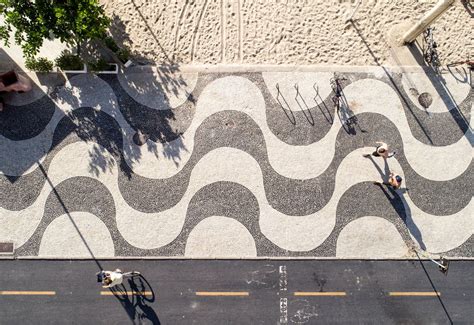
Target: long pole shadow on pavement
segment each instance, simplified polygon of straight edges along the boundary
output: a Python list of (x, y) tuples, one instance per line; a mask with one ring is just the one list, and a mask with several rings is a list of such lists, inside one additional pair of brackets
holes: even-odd
[[(313, 97), (313, 99), (324, 117), (329, 124), (332, 124), (334, 120), (329, 109), (324, 101), (321, 96), (319, 92), (319, 87), (318, 87), (315, 82), (313, 85), (313, 89), (314, 89), (316, 93), (315, 97)], [(325, 110), (324, 110), (320, 107), (323, 106), (324, 106)], [(317, 99), (321, 102), (321, 105), (319, 103)]]
[(79, 228), (72, 217), (69, 211), (61, 197), (57, 191), (54, 185), (47, 174), (46, 170), (44, 168), (40, 162), (38, 161), (37, 163), (39, 168), (43, 174), (46, 180), (52, 189), (52, 191), (61, 205), (64, 211), (67, 215), (77, 232), (84, 244), (90, 255), (99, 268), (99, 270), (103, 270), (101, 265), (100, 263), (95, 257), (91, 249), (86, 240), (82, 234)]
[[(421, 260), (419, 255), (417, 251), (415, 249), (415, 252), (419, 261), (420, 265), (422, 266), (423, 270), (427, 277), (429, 281), (431, 286), (435, 293), (437, 293), (438, 292), (431, 278), (424, 265), (422, 260)], [(440, 295), (441, 294), (436, 294), (437, 297), (448, 319), (450, 324), (453, 324), (453, 322), (446, 308)]]

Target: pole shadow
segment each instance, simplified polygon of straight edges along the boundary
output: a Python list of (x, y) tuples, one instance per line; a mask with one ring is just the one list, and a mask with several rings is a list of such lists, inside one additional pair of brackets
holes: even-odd
[(69, 210), (56, 189), (54, 185), (47, 174), (46, 170), (44, 168), (40, 162), (37, 162), (39, 168), (43, 174), (47, 182), (52, 189), (52, 191), (66, 214), (83, 242), (90, 255), (99, 268), (99, 270), (103, 270), (102, 266), (98, 260), (95, 256), (92, 250), (88, 244), (86, 240), (82, 234), (79, 228), (72, 217)]
[[(423, 262), (420, 258), (419, 254), (415, 250), (418, 260), (423, 270), (427, 277), (434, 292), (439, 292), (436, 287), (431, 278), (423, 263)], [(441, 295), (437, 294), (438, 301), (439, 301), (449, 321), (449, 324), (453, 324), (453, 321), (442, 300)]]

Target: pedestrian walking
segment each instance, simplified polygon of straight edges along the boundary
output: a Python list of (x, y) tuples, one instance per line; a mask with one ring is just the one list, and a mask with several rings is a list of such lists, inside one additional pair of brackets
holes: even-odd
[(395, 150), (394, 152), (389, 152), (389, 148), (388, 144), (384, 142), (379, 141), (375, 143), (377, 144), (375, 151), (371, 154), (365, 154), (362, 156), (367, 158), (371, 156), (372, 155), (378, 157), (382, 157), (385, 159), (387, 159), (392, 157), (396, 154)]
[(396, 190), (400, 188), (403, 180), (401, 176), (393, 172), (390, 172), (388, 183), (384, 182), (377, 182), (379, 181), (374, 182), (374, 184), (379, 185), (383, 184), (391, 187)]

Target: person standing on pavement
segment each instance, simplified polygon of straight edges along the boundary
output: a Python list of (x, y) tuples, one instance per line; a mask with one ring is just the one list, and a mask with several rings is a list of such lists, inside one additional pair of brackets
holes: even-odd
[[(395, 152), (389, 152), (389, 148), (388, 144), (380, 141), (376, 142), (376, 145), (377, 143), (376, 150), (371, 154), (374, 156), (378, 157), (382, 157), (385, 159), (387, 159), (392, 157), (397, 153)], [(370, 154), (364, 154), (363, 156), (367, 158), (370, 157)]]
[(400, 188), (403, 180), (401, 176), (396, 173), (392, 172), (390, 172), (388, 183), (383, 182), (379, 182), (377, 181), (373, 183), (377, 185), (378, 185), (382, 184), (390, 186), (394, 189), (396, 190)]

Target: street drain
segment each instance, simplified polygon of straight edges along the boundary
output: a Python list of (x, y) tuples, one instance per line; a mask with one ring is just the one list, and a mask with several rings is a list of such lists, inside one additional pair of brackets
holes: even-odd
[(13, 254), (14, 248), (14, 247), (13, 243), (3, 242), (1, 242), (0, 245), (0, 254)]
[(426, 109), (432, 104), (433, 100), (432, 96), (429, 93), (425, 92), (421, 94), (418, 97), (419, 104)]

